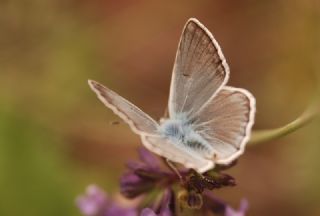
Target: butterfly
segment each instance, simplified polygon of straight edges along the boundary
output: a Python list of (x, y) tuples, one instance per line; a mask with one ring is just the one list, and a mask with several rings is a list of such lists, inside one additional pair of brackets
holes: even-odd
[(168, 109), (169, 118), (161, 119), (159, 123), (153, 119), (139, 108), (110, 89), (95, 81), (89, 80), (88, 82), (91, 88), (102, 102), (129, 125), (134, 132), (140, 135), (143, 145), (151, 151), (173, 162), (178, 163), (202, 173), (214, 168), (215, 164), (226, 165), (236, 159), (244, 152), (245, 146), (249, 139), (254, 120), (256, 107), (253, 95), (245, 89), (226, 86), (229, 76), (229, 67), (220, 47), (208, 29), (195, 18), (190, 18), (185, 25), (180, 40), (173, 69), (169, 96)]

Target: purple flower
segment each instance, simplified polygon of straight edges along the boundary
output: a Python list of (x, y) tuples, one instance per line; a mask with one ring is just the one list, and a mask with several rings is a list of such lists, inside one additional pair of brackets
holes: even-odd
[(138, 215), (136, 210), (133, 208), (127, 208), (121, 207), (114, 203), (112, 204), (114, 205), (110, 205), (109, 208), (107, 208), (103, 215), (104, 216), (136, 216)]
[(86, 190), (85, 194), (80, 196), (76, 199), (76, 203), (83, 215), (88, 216), (120, 216), (118, 215), (125, 216), (137, 216), (137, 211), (133, 208), (128, 208), (122, 207), (108, 198), (104, 191), (97, 186), (95, 185), (89, 185)]
[(158, 158), (150, 152), (144, 148), (139, 148), (139, 156), (141, 161), (137, 162), (136, 161), (132, 161), (127, 164), (129, 171), (127, 172), (121, 177), (120, 182), (121, 193), (128, 198), (133, 198), (138, 196), (154, 188), (156, 184), (163, 180), (168, 179), (168, 177), (172, 176), (172, 173), (167, 172), (160, 169), (161, 164)]
[[(246, 200), (242, 200), (239, 210), (234, 209), (224, 202), (214, 196), (210, 191), (211, 190), (229, 186), (235, 186), (235, 179), (229, 175), (221, 172), (228, 167), (221, 166), (214, 170), (201, 174), (191, 169), (176, 169), (173, 164), (168, 163), (167, 169), (164, 167), (159, 158), (144, 148), (139, 148), (139, 161), (132, 161), (127, 164), (128, 171), (120, 178), (121, 193), (128, 198), (134, 198), (142, 194), (153, 190), (155, 187), (162, 188), (164, 192), (161, 199), (155, 199), (150, 205), (151, 207), (142, 209), (139, 216), (173, 216), (175, 211), (175, 206), (185, 207), (197, 211), (203, 215), (211, 215), (212, 213), (225, 216), (245, 216), (248, 205)], [(91, 185), (87, 187), (85, 194), (77, 198), (76, 203), (83, 215), (88, 216), (138, 216), (138, 212), (141, 208), (142, 202), (135, 208), (124, 207), (110, 199), (104, 191), (95, 185)], [(177, 199), (175, 199), (175, 195), (171, 187), (177, 183), (180, 187), (177, 194)], [(175, 204), (176, 200), (180, 203), (177, 205)]]
[(149, 191), (150, 190), (154, 187), (154, 182), (156, 182), (152, 179), (144, 178), (132, 172), (127, 172), (121, 177), (120, 182), (120, 191), (122, 195), (128, 198), (134, 198), (145, 192)]
[(212, 212), (216, 214), (220, 214), (226, 216), (245, 216), (248, 208), (248, 202), (246, 199), (242, 199), (241, 201), (239, 210), (236, 210), (234, 209), (229, 205), (225, 202), (216, 197), (211, 193), (209, 191), (205, 191), (204, 194), (205, 200), (204, 207), (204, 211), (207, 211)]
[[(172, 184), (179, 183), (184, 188), (178, 196), (179, 199), (186, 207), (194, 209), (200, 209), (203, 204), (203, 199), (202, 194), (206, 189), (211, 190), (228, 186), (235, 186), (235, 179), (229, 175), (220, 172), (228, 167), (219, 167), (218, 171), (212, 171), (200, 174), (191, 169), (182, 169), (184, 170), (173, 169), (171, 165), (167, 165), (172, 171), (164, 170), (161, 166), (161, 160), (145, 148), (140, 148), (139, 153), (140, 161), (132, 161), (127, 164), (129, 170), (120, 178), (121, 193), (128, 198), (134, 198), (142, 194), (150, 191), (156, 187), (169, 188)], [(148, 213), (150, 210), (144, 210), (144, 214)]]
[(144, 148), (141, 148), (137, 151), (139, 151), (139, 156), (141, 160), (151, 168), (158, 169), (160, 168), (161, 164), (158, 157), (157, 157), (149, 151), (148, 150)]
[[(150, 208), (147, 208), (143, 209), (140, 216), (173, 216), (174, 208), (174, 201), (173, 192), (171, 189), (167, 189), (164, 193), (162, 200), (158, 209), (154, 210)], [(157, 212), (159, 213), (156, 213)]]
[(225, 215), (226, 216), (245, 216), (245, 214), (248, 208), (248, 201), (246, 199), (242, 199), (240, 203), (240, 205), (239, 210), (235, 210), (228, 205), (226, 208)]
[(140, 216), (157, 216), (157, 214), (150, 208), (147, 208), (143, 209)]
[(105, 193), (99, 188), (95, 185), (89, 185), (86, 190), (86, 194), (78, 197), (76, 200), (77, 205), (83, 214), (86, 215), (91, 216), (99, 214), (104, 208), (107, 204), (107, 198)]

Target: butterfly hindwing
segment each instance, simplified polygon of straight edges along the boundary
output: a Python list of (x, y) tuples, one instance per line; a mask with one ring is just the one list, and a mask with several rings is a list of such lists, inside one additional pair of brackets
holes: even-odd
[(160, 136), (159, 137), (153, 136), (142, 136), (142, 141), (145, 146), (151, 151), (155, 153), (168, 159), (168, 160), (182, 164), (187, 168), (191, 168), (196, 170), (201, 173), (206, 171), (210, 169), (214, 166), (214, 162), (203, 157), (199, 154), (196, 154), (196, 152), (190, 151), (188, 151), (180, 145), (180, 146), (176, 143), (172, 143), (171, 141)]
[(218, 93), (195, 117), (194, 126), (195, 130), (205, 139), (211, 144), (216, 153), (215, 161), (216, 163), (225, 164), (229, 163), (241, 154), (243, 153), (246, 144), (250, 136), (251, 129), (254, 121), (255, 107), (255, 99), (248, 91), (244, 89), (225, 86)]

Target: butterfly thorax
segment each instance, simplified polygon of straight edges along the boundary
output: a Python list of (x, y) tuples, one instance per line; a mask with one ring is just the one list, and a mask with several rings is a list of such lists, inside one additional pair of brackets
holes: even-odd
[(198, 153), (202, 155), (210, 157), (213, 153), (213, 149), (205, 139), (199, 134), (194, 130), (193, 126), (186, 118), (182, 117), (171, 119), (166, 119), (161, 122), (160, 128), (160, 132), (163, 137), (179, 147), (185, 149), (183, 150), (192, 151)]

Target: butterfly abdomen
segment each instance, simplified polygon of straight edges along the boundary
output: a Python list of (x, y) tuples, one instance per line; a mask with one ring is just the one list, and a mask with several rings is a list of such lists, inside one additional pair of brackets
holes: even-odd
[(211, 146), (198, 134), (196, 132), (192, 131), (188, 136), (182, 143), (185, 147), (191, 150), (201, 154), (209, 157), (213, 154), (213, 150)]
[(205, 149), (205, 145), (203, 145), (200, 141), (194, 140), (188, 140), (184, 142), (185, 145), (190, 148), (195, 149), (203, 150)]

